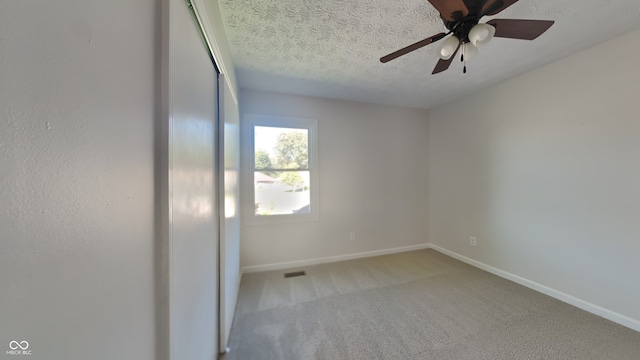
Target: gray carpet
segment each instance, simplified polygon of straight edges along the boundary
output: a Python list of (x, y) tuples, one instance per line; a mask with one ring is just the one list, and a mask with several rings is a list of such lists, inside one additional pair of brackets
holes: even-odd
[(461, 360), (534, 359), (588, 359), (640, 360), (640, 333), (631, 330), (521, 286), (460, 262), (432, 250), (422, 250), (398, 254), (306, 267), (307, 276), (284, 279), (283, 273), (301, 269), (245, 274), (242, 279), (238, 305), (229, 344), (231, 352), (224, 356), (223, 360), (310, 359), (370, 360), (377, 359), (412, 360), (423, 359)]

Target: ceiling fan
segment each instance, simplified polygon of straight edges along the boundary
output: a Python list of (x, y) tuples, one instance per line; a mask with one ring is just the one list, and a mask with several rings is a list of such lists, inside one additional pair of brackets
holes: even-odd
[(446, 33), (442, 32), (389, 54), (381, 58), (380, 62), (385, 63), (411, 52), (443, 39), (450, 34), (454, 34), (442, 43), (438, 51), (440, 58), (434, 69), (432, 74), (436, 74), (447, 70), (461, 48), (461, 61), (465, 63), (463, 69), (466, 74), (466, 61), (477, 55), (478, 47), (487, 43), (494, 37), (498, 37), (527, 40), (534, 40), (545, 32), (553, 25), (555, 21), (539, 20), (493, 19), (486, 23), (480, 23), (480, 19), (484, 16), (492, 16), (497, 14), (514, 4), (519, 0), (428, 0), (440, 13), (445, 26), (450, 31)]

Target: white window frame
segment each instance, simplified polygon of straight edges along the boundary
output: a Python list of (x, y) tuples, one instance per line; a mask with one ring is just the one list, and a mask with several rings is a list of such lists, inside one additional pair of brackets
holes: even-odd
[[(243, 196), (243, 212), (245, 224), (254, 225), (284, 223), (318, 221), (319, 217), (319, 188), (318, 175), (319, 171), (318, 162), (317, 133), (317, 119), (274, 116), (268, 115), (247, 114), (243, 116), (244, 128), (244, 137), (246, 146), (243, 158), (245, 172), (244, 181), (245, 196)], [(255, 184), (254, 180), (255, 160), (255, 143), (254, 128), (257, 126), (303, 129), (308, 130), (308, 169), (310, 177), (310, 213), (300, 214), (255, 215)]]

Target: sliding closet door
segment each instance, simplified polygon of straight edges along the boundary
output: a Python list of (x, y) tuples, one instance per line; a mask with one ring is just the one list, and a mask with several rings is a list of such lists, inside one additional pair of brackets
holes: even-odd
[(221, 263), (220, 270), (220, 344), (222, 352), (226, 349), (237, 301), (240, 281), (240, 244), (239, 177), (240, 158), (239, 111), (238, 104), (229, 85), (224, 76), (220, 75), (219, 89), (220, 93), (220, 126), (219, 131), (221, 135), (220, 154), (221, 171), (224, 170), (224, 180), (222, 184), (220, 198), (223, 204), (221, 208), (220, 225), (221, 254), (220, 259)]
[(169, 118), (169, 205), (170, 211), (169, 228), (169, 291), (171, 359), (208, 360), (218, 358), (218, 219), (216, 178), (219, 174), (216, 168), (217, 104), (217, 73), (187, 3), (183, 0), (169, 0)]

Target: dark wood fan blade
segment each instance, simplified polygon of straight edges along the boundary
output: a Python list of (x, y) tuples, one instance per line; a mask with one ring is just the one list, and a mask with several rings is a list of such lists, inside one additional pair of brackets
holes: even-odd
[(486, 5), (487, 2), (492, 2), (496, 0), (462, 0), (464, 1), (466, 6), (469, 11), (469, 14), (474, 16), (481, 15), (483, 10)]
[(489, 0), (484, 4), (482, 11), (482, 15), (487, 15), (492, 16), (498, 14), (518, 1), (519, 0)]
[(433, 7), (440, 12), (443, 18), (448, 21), (454, 21), (461, 20), (470, 13), (464, 1), (465, 0), (429, 0)]
[(460, 48), (461, 44), (459, 44), (454, 53), (449, 60), (444, 60), (440, 59), (436, 65), (432, 73), (433, 74), (437, 74), (444, 71), (448, 69), (453, 61), (456, 57), (457, 53)]
[(554, 23), (554, 21), (538, 20), (527, 20), (505, 19), (494, 19), (486, 23), (496, 27), (495, 37), (498, 37), (527, 40), (534, 40), (548, 30)]
[(394, 59), (428, 45), (432, 43), (440, 40), (447, 35), (444, 33), (440, 33), (420, 41), (401, 49), (387, 55), (379, 59), (383, 63), (389, 62)]

